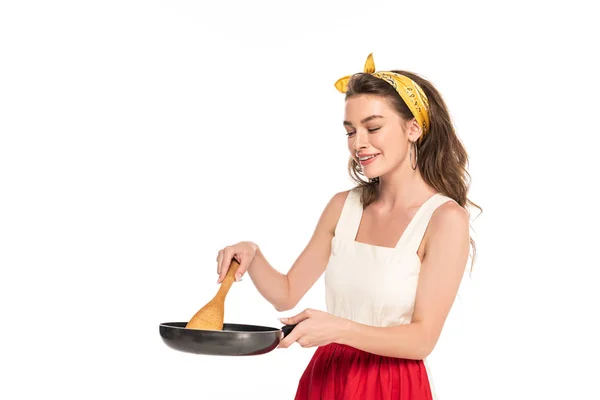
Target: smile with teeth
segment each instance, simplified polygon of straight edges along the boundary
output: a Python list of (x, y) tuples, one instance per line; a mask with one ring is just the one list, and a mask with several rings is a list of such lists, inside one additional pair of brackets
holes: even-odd
[(380, 154), (375, 154), (373, 155), (358, 157), (359, 161), (363, 166), (366, 165), (367, 165), (374, 161), (374, 159)]

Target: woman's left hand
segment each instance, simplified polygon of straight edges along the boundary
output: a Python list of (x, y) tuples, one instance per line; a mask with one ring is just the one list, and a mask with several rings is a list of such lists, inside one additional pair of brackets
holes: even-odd
[(295, 342), (305, 348), (317, 346), (322, 346), (339, 340), (340, 335), (349, 321), (332, 315), (326, 312), (311, 309), (307, 309), (293, 317), (280, 319), (281, 322), (287, 325), (298, 324), (280, 343), (279, 347), (286, 348)]

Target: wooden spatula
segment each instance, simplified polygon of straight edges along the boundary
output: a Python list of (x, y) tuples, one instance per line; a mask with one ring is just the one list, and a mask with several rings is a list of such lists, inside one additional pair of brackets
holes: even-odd
[(213, 330), (222, 330), (224, 321), (224, 305), (226, 296), (231, 286), (235, 280), (235, 274), (239, 266), (239, 262), (232, 260), (227, 273), (221, 284), (216, 296), (211, 300), (198, 311), (187, 324), (186, 328), (192, 329)]

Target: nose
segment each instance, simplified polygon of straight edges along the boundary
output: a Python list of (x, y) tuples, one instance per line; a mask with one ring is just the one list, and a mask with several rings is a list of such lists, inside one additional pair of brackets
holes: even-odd
[(362, 130), (357, 130), (357, 131), (354, 136), (354, 140), (353, 145), (354, 150), (357, 151), (361, 149), (366, 148), (368, 143), (368, 137), (366, 133)]

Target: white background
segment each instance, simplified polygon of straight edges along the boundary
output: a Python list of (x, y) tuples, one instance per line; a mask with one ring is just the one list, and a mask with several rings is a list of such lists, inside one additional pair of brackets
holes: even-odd
[[(220, 248), (243, 239), (257, 242), (275, 267), (286, 272), (307, 242), (323, 208), (334, 192), (348, 189), (346, 137), (342, 125), (343, 97), (332, 85), (339, 77), (361, 71), (368, 53), (373, 52), (377, 69), (410, 69), (432, 80), (446, 98), (460, 137), (470, 154), (471, 198), (485, 209), (472, 223), (479, 254), (472, 276), (466, 279), (441, 339), (429, 361), (440, 400), (600, 398), (595, 390), (598, 368), (597, 328), (598, 224), (598, 105), (597, 20), (584, 2), (409, 2), (280, 2), (263, 0), (246, 2), (138, 1), (2, 1), (0, 7), (0, 382), (0, 399), (22, 399), (247, 398), (290, 399), (313, 350), (295, 346), (250, 358), (205, 357), (175, 352), (160, 341), (159, 322), (186, 321), (217, 292), (215, 255)], [(233, 286), (227, 299), (227, 321), (278, 326), (280, 314), (259, 296), (249, 278)], [(324, 293), (321, 279), (288, 316), (308, 307), (324, 309)]]

